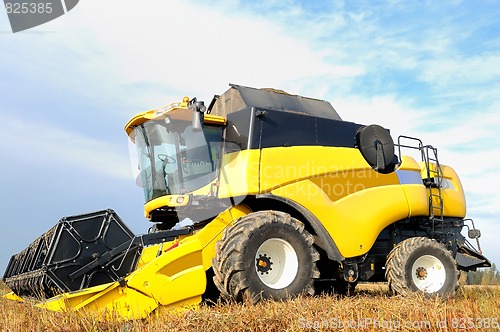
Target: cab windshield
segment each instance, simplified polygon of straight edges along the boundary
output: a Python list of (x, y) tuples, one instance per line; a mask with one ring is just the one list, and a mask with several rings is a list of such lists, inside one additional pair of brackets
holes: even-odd
[(131, 133), (131, 141), (135, 142), (135, 147), (137, 154), (136, 182), (143, 188), (146, 202), (161, 196), (173, 194), (185, 194), (207, 185), (216, 178), (217, 174), (218, 161), (220, 157), (222, 134), (222, 126), (204, 125), (203, 131), (193, 131), (190, 121), (172, 120), (158, 119), (148, 121), (136, 127)]

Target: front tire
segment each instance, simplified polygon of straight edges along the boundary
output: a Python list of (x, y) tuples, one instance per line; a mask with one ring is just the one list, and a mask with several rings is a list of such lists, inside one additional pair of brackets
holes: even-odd
[(413, 237), (405, 240), (399, 243), (389, 254), (386, 264), (386, 278), (389, 284), (389, 288), (396, 294), (406, 294), (412, 292), (423, 293), (425, 296), (438, 295), (447, 297), (454, 296), (458, 287), (458, 278), (459, 274), (455, 260), (444, 245), (432, 239), (421, 237)]
[(313, 245), (314, 240), (311, 234), (306, 231), (302, 222), (285, 213), (274, 211), (262, 211), (252, 213), (237, 220), (234, 225), (226, 230), (221, 241), (216, 244), (216, 256), (213, 260), (214, 280), (223, 297), (240, 301), (248, 301), (255, 303), (262, 299), (268, 299), (281, 300), (301, 294), (307, 294), (314, 295), (313, 279), (320, 277), (316, 264), (320, 257)]

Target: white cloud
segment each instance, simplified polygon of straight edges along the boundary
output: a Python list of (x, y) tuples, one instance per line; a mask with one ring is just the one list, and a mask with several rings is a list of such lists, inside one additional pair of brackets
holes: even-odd
[(116, 146), (108, 142), (99, 140), (77, 133), (64, 130), (47, 124), (37, 123), (31, 123), (25, 120), (15, 118), (10, 115), (2, 114), (2, 129), (0, 133), (0, 141), (5, 142), (12, 142), (12, 144), (3, 144), (1, 148), (3, 155), (12, 155), (19, 159), (27, 158), (27, 161), (33, 163), (32, 167), (37, 163), (64, 169), (66, 165), (71, 165), (71, 172), (75, 172), (76, 169), (93, 171), (107, 176), (132, 180), (132, 174), (126, 146)]
[[(145, 5), (138, 6), (136, 1), (122, 1), (118, 12), (114, 2), (83, 2), (79, 4), (74, 16), (54, 23), (66, 27), (47, 37), (57, 44), (64, 43), (67, 48), (78, 54), (83, 54), (88, 62), (84, 65), (91, 70), (106, 71), (106, 75), (113, 79), (113, 84), (120, 86), (144, 82), (155, 82), (163, 84), (178, 93), (191, 94), (214, 94), (223, 92), (229, 83), (238, 83), (246, 85), (284, 87), (295, 82), (318, 76), (329, 78), (358, 76), (364, 73), (363, 67), (357, 65), (328, 63), (323, 59), (324, 53), (311, 50), (307, 41), (298, 39), (282, 30), (280, 25), (265, 19), (252, 17), (236, 11), (229, 15), (216, 9), (200, 7), (181, 1), (150, 1)], [(111, 12), (116, 15), (110, 25)]]
[(371, 97), (359, 95), (351, 95), (349, 96), (340, 96), (336, 99), (334, 104), (336, 109), (344, 120), (355, 122), (362, 124), (378, 124), (391, 130), (391, 134), (395, 140), (399, 135), (411, 135), (416, 132), (416, 126), (425, 119), (426, 113), (424, 110), (416, 110), (411, 106), (410, 101), (398, 101), (395, 95), (379, 95)]
[(500, 75), (500, 56), (493, 54), (484, 54), (471, 57), (447, 57), (444, 62), (442, 58), (426, 62), (422, 76), (423, 79), (437, 85), (437, 88), (447, 87), (451, 85), (466, 85), (472, 86), (476, 84), (483, 84), (492, 80), (497, 80)]

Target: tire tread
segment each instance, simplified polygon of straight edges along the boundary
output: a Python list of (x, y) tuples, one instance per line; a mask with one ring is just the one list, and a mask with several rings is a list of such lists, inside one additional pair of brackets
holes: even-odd
[[(393, 293), (405, 295), (412, 291), (406, 281), (406, 273), (405, 268), (407, 259), (412, 252), (421, 247), (427, 247), (436, 249), (442, 251), (447, 258), (454, 262), (455, 261), (450, 251), (446, 249), (444, 245), (434, 239), (423, 237), (413, 237), (402, 241), (395, 246), (388, 255), (386, 263), (386, 273), (385, 275), (388, 282), (389, 288)], [(459, 286), (459, 282), (456, 282), (454, 288), (447, 296), (454, 296)], [(454, 271), (455, 276), (454, 280), (458, 280), (459, 272), (455, 263), (454, 267)]]
[[(320, 259), (320, 255), (314, 247), (314, 237), (306, 231), (303, 223), (286, 213), (275, 211), (258, 211), (236, 220), (232, 227), (226, 229), (221, 240), (216, 243), (216, 254), (212, 261), (214, 273), (214, 282), (221, 293), (222, 297), (228, 300), (232, 299), (241, 302), (247, 300), (253, 303), (258, 302), (261, 298), (261, 294), (251, 294), (249, 289), (250, 284), (245, 276), (246, 272), (243, 266), (243, 259), (245, 252), (245, 241), (253, 232), (269, 223), (280, 223), (291, 225), (309, 246), (310, 254), (313, 261), (310, 281), (304, 288), (304, 293), (314, 295), (313, 279), (319, 278), (320, 274), (315, 262)], [(299, 294), (290, 294), (292, 296)]]

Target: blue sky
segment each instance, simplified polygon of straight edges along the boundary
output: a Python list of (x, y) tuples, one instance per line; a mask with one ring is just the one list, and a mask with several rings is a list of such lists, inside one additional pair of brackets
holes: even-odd
[(393, 137), (407, 133), (439, 148), (440, 162), (454, 166), (461, 177), (468, 201), (468, 214), (483, 232), (482, 243), (486, 255), (500, 265), (500, 255), (495, 247), (500, 230), (496, 209), (500, 198), (496, 185), (500, 183), (500, 146), (498, 130), (500, 123), (500, 3), (496, 1), (213, 1), (103, 1), (81, 0), (73, 10), (50, 23), (12, 35), (5, 11), (0, 10), (0, 109), (1, 122), (0, 206), (2, 231), (0, 235), (0, 270), (4, 269), (11, 255), (20, 251), (64, 216), (112, 207), (136, 233), (145, 233), (150, 225), (143, 216), (143, 195), (135, 185), (129, 165), (127, 139), (122, 127), (135, 113), (177, 101), (186, 95), (210, 102), (213, 95), (223, 93), (230, 83), (259, 87), (271, 87), (330, 101), (344, 119), (365, 124), (376, 123), (391, 129)]

